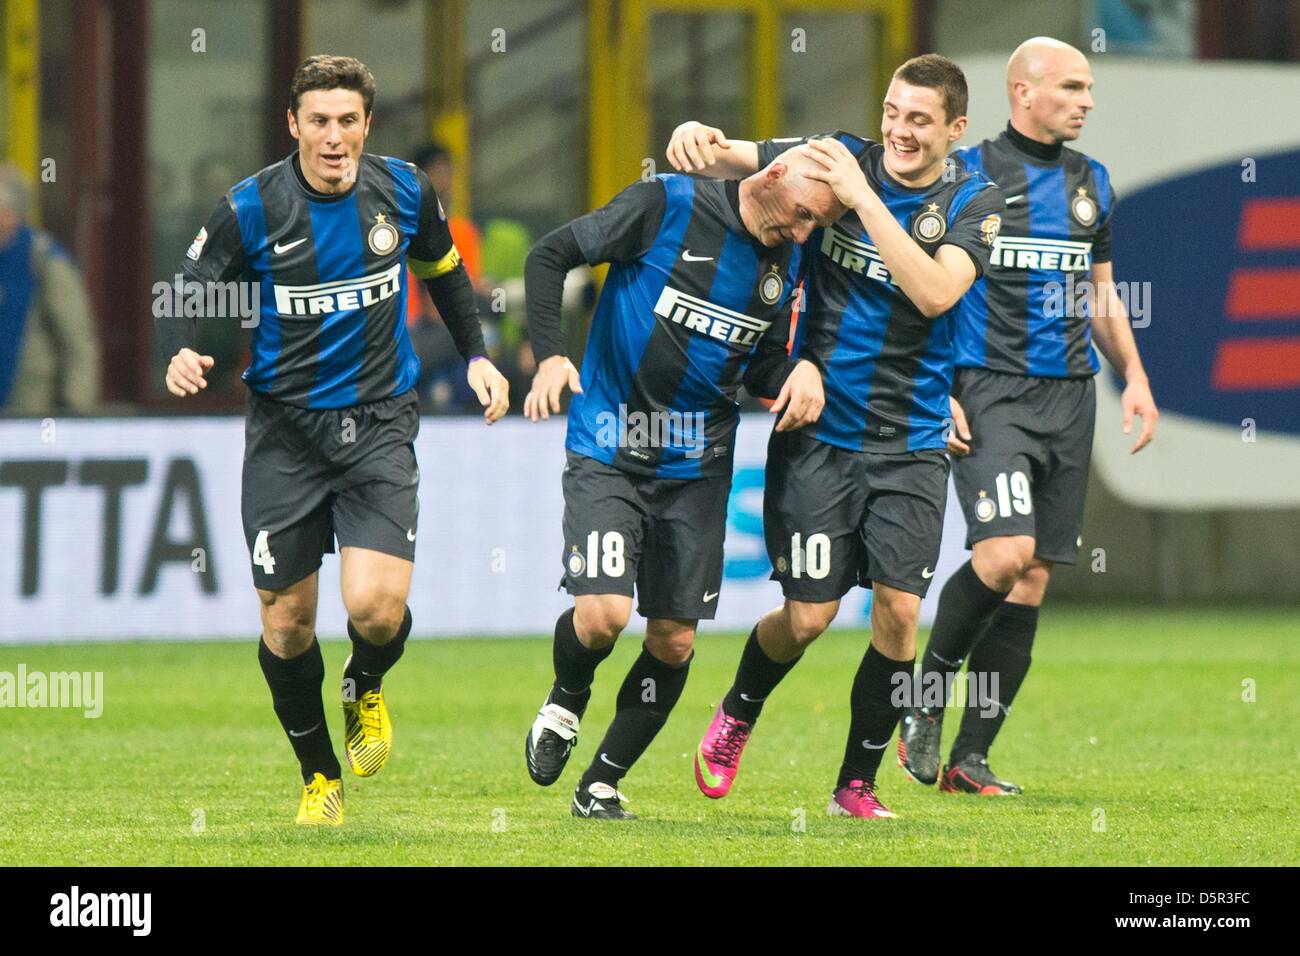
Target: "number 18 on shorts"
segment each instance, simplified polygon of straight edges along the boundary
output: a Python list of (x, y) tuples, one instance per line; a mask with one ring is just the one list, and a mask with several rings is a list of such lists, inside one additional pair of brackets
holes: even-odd
[(564, 587), (573, 595), (613, 594), (632, 597), (635, 585), (639, 613), (645, 618), (712, 619), (715, 615), (723, 571), (723, 547), (730, 476), (693, 479), (662, 479), (628, 474), (603, 463), (569, 452), (563, 479), (564, 499)]

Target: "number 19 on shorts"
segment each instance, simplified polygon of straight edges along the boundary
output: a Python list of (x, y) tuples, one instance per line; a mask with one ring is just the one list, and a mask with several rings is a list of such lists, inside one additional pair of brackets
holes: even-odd
[(791, 576), (796, 579), (805, 576), (819, 580), (824, 578), (830, 573), (831, 557), (831, 544), (829, 536), (824, 533), (816, 533), (809, 535), (805, 544), (800, 533), (793, 533), (791, 540)]

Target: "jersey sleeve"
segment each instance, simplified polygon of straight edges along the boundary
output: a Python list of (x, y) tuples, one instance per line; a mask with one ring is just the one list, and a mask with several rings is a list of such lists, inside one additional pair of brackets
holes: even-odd
[(234, 279), (245, 270), (246, 258), (238, 220), (228, 195), (223, 197), (186, 252), (181, 271), (187, 280), (203, 282), (225, 282)]
[(999, 187), (988, 185), (968, 201), (948, 228), (940, 245), (953, 245), (966, 251), (976, 266), (976, 279), (983, 275), (989, 267), (992, 245), (1000, 230), (1005, 210), (1004, 198)]
[(758, 152), (758, 164), (760, 170), (766, 167), (780, 155), (790, 149), (806, 142), (815, 136), (800, 136), (802, 137), (774, 138), (756, 141)]
[(658, 178), (648, 181), (639, 181), (627, 187), (605, 205), (573, 221), (572, 230), (587, 264), (632, 261), (644, 255), (651, 247), (658, 232), (667, 204), (666, 188)]
[(452, 238), (445, 211), (426, 174), (417, 167), (412, 167), (420, 190), (420, 203), (418, 219), (418, 231), (409, 244), (407, 252), (407, 264), (413, 274), (422, 279), (433, 279), (444, 275), (454, 270), (461, 260)]
[(1106, 214), (1097, 227), (1092, 247), (1092, 260), (1094, 264), (1111, 262), (1112, 258), (1111, 244), (1111, 225), (1116, 204), (1116, 196), (1112, 187), (1109, 192), (1109, 200)]
[[(228, 193), (219, 203), (186, 252), (180, 271), (185, 281), (202, 283), (231, 281), (246, 271), (247, 261), (238, 220)], [(197, 335), (197, 319), (192, 315), (187, 316), (183, 314), (165, 314), (155, 318), (155, 334), (165, 357), (170, 358), (184, 348), (192, 348)]]
[(871, 143), (861, 137), (841, 130), (831, 132), (816, 133), (806, 136), (787, 138), (776, 138), (757, 141), (760, 170), (764, 168), (786, 151), (815, 139), (837, 139), (861, 160)]

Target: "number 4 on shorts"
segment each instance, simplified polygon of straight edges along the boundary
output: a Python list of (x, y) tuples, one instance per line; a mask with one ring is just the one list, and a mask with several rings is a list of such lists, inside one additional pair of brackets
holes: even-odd
[(260, 530), (255, 540), (252, 559), (254, 563), (260, 566), (266, 574), (274, 574), (275, 560), (272, 556), (269, 549), (269, 532), (265, 530)]

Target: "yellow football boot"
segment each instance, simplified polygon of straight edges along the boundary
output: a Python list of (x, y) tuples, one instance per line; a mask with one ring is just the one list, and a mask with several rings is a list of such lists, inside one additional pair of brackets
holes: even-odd
[(392, 723), (384, 701), (382, 688), (365, 692), (356, 701), (349, 701), (345, 683), (343, 706), (345, 721), (345, 751), (349, 765), (355, 774), (362, 777), (372, 776), (384, 766), (391, 751), (393, 736)]
[(303, 792), (295, 823), (301, 825), (343, 826), (344, 820), (342, 780), (338, 779), (328, 780), (323, 774), (316, 772), (311, 781), (304, 786)]

